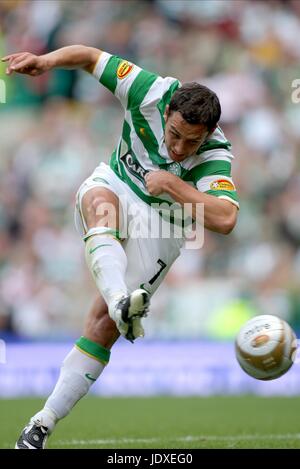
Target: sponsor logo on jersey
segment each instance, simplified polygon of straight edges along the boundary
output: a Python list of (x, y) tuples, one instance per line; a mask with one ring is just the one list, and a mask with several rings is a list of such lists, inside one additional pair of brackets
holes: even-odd
[(128, 152), (120, 158), (130, 173), (132, 174), (139, 179), (140, 179), (144, 180), (145, 177), (148, 172), (148, 171), (144, 169), (134, 157)]
[(223, 179), (213, 181), (210, 185), (210, 189), (213, 190), (220, 190), (231, 191), (235, 191), (235, 187), (233, 183), (231, 181)]
[(134, 65), (130, 63), (127, 61), (122, 61), (119, 65), (117, 69), (117, 77), (120, 79), (122, 79), (126, 77), (132, 70)]

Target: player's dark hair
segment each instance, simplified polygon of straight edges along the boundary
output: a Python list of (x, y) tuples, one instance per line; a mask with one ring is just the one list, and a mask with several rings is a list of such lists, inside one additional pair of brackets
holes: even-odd
[(196, 82), (192, 82), (190, 83), (186, 83), (176, 90), (171, 99), (169, 106), (169, 113), (177, 111), (181, 113), (182, 117), (190, 124), (204, 124), (209, 130), (213, 130), (216, 126), (221, 116), (221, 108), (219, 100), (216, 94), (207, 87)]

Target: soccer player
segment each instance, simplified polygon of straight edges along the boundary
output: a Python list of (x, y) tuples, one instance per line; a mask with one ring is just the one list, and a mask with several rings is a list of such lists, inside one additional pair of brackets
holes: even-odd
[[(146, 315), (151, 297), (180, 253), (185, 237), (143, 235), (143, 231), (149, 220), (162, 227), (178, 225), (176, 216), (166, 218), (168, 207), (189, 205), (192, 220), (198, 220), (198, 206), (204, 206), (203, 224), (205, 228), (223, 234), (230, 233), (236, 222), (238, 206), (237, 193), (231, 177), (231, 159), (230, 146), (218, 124), (222, 112), (217, 95), (206, 87), (194, 82), (182, 85), (177, 79), (170, 77), (162, 78), (118, 57), (91, 47), (73, 45), (39, 56), (26, 52), (8, 55), (1, 60), (8, 62), (6, 72), (8, 76), (14, 72), (35, 76), (55, 68), (80, 68), (91, 74), (120, 100), (125, 112), (122, 134), (108, 166), (102, 162), (79, 188), (76, 199), (75, 222), (85, 244), (86, 261), (99, 291), (99, 295), (87, 317), (82, 335), (63, 362), (58, 382), (43, 409), (33, 416), (16, 443), (17, 449), (42, 449), (58, 421), (68, 415), (75, 404), (88, 392), (90, 387), (98, 378), (109, 361), (111, 348), (120, 335), (131, 341), (144, 335), (142, 318)], [(156, 209), (163, 204), (164, 210)]]

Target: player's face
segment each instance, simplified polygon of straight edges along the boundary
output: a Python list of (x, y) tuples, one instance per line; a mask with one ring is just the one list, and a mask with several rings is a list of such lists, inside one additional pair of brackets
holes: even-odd
[(165, 127), (165, 142), (170, 158), (176, 162), (180, 162), (192, 155), (195, 154), (198, 149), (208, 136), (210, 133), (205, 125), (201, 124), (190, 124), (184, 120), (180, 112), (176, 111), (169, 114), (168, 107), (164, 116), (166, 124)]

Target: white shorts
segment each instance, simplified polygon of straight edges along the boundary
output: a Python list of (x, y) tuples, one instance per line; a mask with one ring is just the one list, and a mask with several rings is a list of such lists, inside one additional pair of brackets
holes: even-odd
[(157, 211), (138, 197), (127, 184), (120, 180), (108, 165), (101, 163), (89, 177), (81, 185), (76, 196), (75, 219), (76, 229), (83, 238), (86, 233), (87, 227), (82, 214), (82, 199), (85, 193), (95, 187), (104, 187), (116, 194), (120, 202), (121, 221), (119, 229), (123, 247), (127, 256), (128, 262), (126, 276), (126, 282), (129, 293), (138, 288), (145, 288), (149, 293), (153, 294), (180, 253), (180, 249), (185, 241), (181, 237), (167, 236), (170, 229), (170, 224), (164, 221)]

